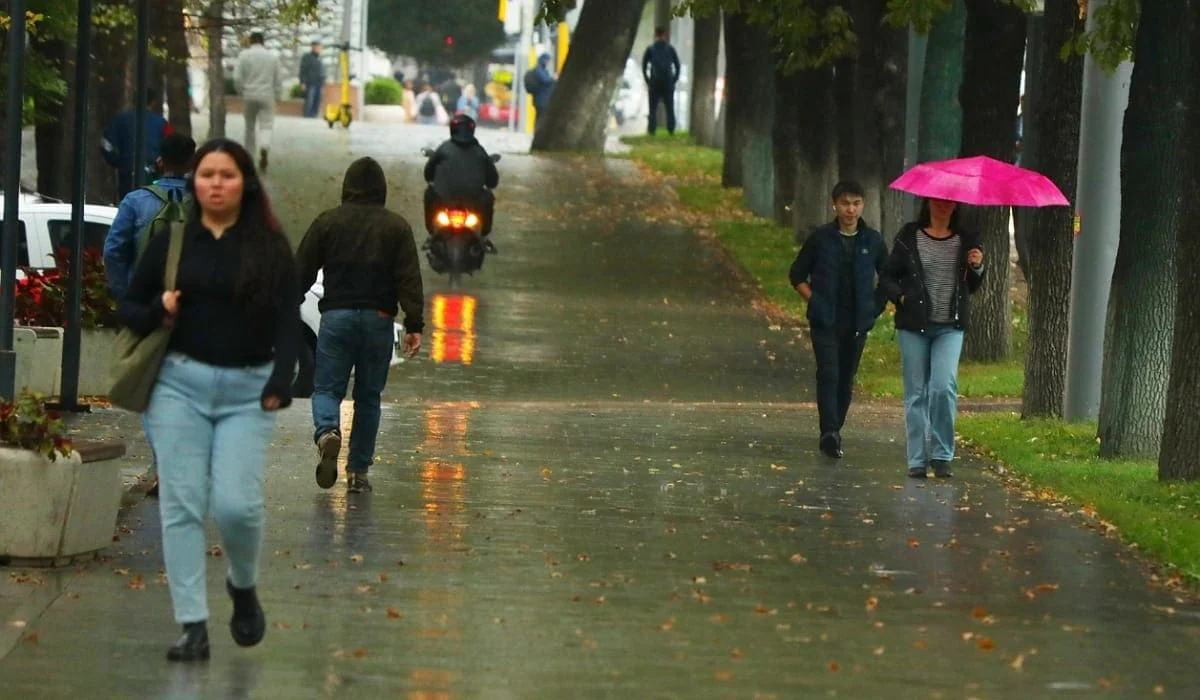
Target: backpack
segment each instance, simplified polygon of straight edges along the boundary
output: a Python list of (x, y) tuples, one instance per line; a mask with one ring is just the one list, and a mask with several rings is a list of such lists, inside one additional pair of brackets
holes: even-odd
[(436, 116), (436, 106), (434, 102), (435, 97), (431, 94), (422, 99), (418, 112), (421, 116), (428, 117)]
[(531, 95), (537, 92), (540, 87), (540, 82), (538, 74), (534, 70), (530, 70), (525, 73), (524, 82), (525, 91)]
[(176, 190), (169, 190), (154, 184), (141, 188), (154, 194), (162, 203), (157, 213), (138, 234), (137, 245), (137, 258), (140, 259), (150, 240), (157, 233), (168, 230), (173, 223), (185, 223), (193, 202), (190, 194), (181, 194)]

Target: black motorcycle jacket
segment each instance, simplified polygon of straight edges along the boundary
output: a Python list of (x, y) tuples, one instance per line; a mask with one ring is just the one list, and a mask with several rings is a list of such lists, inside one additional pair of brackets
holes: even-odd
[(499, 176), (497, 168), (487, 152), (475, 138), (465, 141), (446, 140), (427, 161), (424, 171), (425, 181), (431, 183), (438, 197), (444, 200), (479, 197), (485, 189), (493, 189), (498, 186)]

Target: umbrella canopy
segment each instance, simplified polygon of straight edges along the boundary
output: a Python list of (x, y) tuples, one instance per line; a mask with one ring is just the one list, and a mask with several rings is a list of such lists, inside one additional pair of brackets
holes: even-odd
[(1069, 206), (1068, 200), (1051, 180), (1039, 173), (983, 156), (922, 163), (912, 168), (890, 184), (890, 188), (929, 198), (949, 200), (973, 205), (1042, 207), (1049, 206)]

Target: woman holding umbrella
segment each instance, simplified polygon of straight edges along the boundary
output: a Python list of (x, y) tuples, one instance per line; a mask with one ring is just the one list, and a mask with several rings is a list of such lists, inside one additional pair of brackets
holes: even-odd
[[(983, 275), (983, 254), (976, 236), (960, 227), (956, 202), (942, 199), (926, 200), (917, 221), (906, 225), (899, 233), (890, 256), (880, 272), (879, 292), (896, 305), (895, 321), (902, 355), (908, 474), (912, 478), (926, 478), (929, 465), (939, 479), (952, 476), (950, 465), (954, 455), (954, 428), (957, 400), (957, 371), (963, 343), (963, 332), (969, 320), (969, 296), (979, 288)], [(926, 434), (932, 437), (932, 455), (927, 453)]]
[[(960, 226), (958, 203), (991, 206), (1064, 206), (1070, 203), (1050, 180), (1035, 172), (982, 156), (919, 164), (892, 183), (890, 187), (926, 198), (917, 221), (906, 225), (899, 233), (891, 253), (880, 273), (879, 295), (893, 303), (902, 357), (907, 445), (908, 476), (925, 479), (930, 465), (938, 478), (950, 478), (954, 449), (954, 426), (957, 403), (957, 370), (963, 342), (963, 332), (970, 320), (970, 295), (980, 288), (983, 277), (983, 253), (977, 236)], [(926, 445), (926, 435), (931, 437), (932, 455)]]

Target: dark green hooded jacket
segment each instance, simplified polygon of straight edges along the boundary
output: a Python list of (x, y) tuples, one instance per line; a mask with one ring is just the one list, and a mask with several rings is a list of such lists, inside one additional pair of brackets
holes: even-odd
[(324, 269), (324, 295), (319, 307), (322, 312), (333, 309), (374, 309), (396, 316), (398, 308), (404, 312), (405, 331), (419, 334), (423, 329), (423, 289), (418, 254), (411, 227), (402, 216), (386, 208), (387, 182), (381, 166), (374, 159), (363, 157), (351, 164), (345, 175), (341, 206), (323, 213), (313, 222), (301, 243), (297, 252), (301, 289), (307, 290), (315, 281), (318, 271)]

